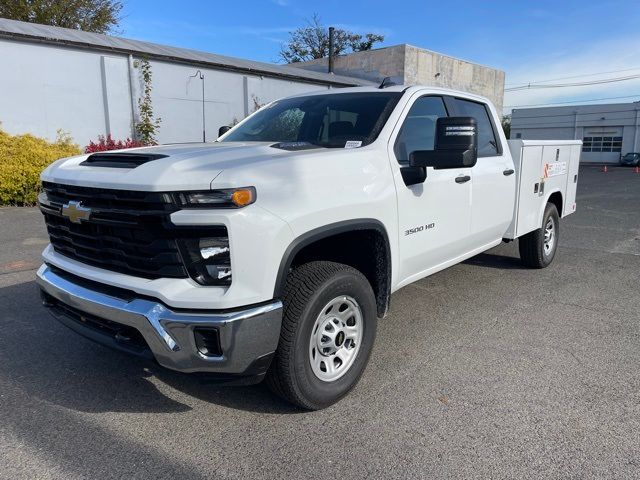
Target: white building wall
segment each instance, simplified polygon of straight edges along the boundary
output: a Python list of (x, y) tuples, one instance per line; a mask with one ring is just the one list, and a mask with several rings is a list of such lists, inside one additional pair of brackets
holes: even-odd
[[(143, 88), (139, 72), (133, 65), (133, 59), (124, 54), (109, 54), (82, 48), (0, 39), (0, 128), (12, 134), (29, 133), (53, 140), (59, 130), (69, 133), (77, 144), (84, 146), (101, 135), (111, 134), (115, 140), (133, 136), (133, 119), (137, 112), (137, 102)], [(200, 78), (190, 78), (198, 69), (205, 75), (205, 112), (207, 141), (215, 140), (219, 127), (242, 119), (254, 110), (254, 97), (260, 105), (288, 95), (329, 88), (326, 85), (286, 80), (162, 61), (150, 60), (152, 68), (152, 99), (155, 116), (162, 119), (158, 137), (159, 143), (196, 142), (202, 140), (202, 84)]]
[(87, 51), (82, 51), (40, 44), (28, 44), (0, 39), (0, 116), (1, 128), (13, 134), (29, 133), (50, 139), (55, 139), (58, 129), (70, 133), (77, 143), (84, 145), (99, 134), (106, 134), (108, 122), (116, 136), (129, 135), (131, 120), (130, 98), (128, 94), (123, 100), (116, 97), (123, 92), (118, 87), (125, 84), (128, 90), (129, 81), (126, 72), (126, 58), (111, 58), (106, 62), (108, 73), (106, 77), (108, 96), (112, 101), (110, 112), (112, 116), (110, 123), (106, 119), (103, 80), (103, 55)]

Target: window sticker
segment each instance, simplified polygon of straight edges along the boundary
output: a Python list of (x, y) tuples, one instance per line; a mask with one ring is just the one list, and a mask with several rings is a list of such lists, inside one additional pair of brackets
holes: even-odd
[(362, 145), (362, 141), (358, 141), (350, 140), (345, 143), (345, 149), (350, 148), (357, 148), (361, 146)]

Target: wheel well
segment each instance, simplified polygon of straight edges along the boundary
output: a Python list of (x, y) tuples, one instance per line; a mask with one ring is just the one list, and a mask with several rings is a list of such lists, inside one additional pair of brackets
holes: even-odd
[(338, 233), (318, 239), (306, 244), (296, 252), (291, 260), (286, 272), (297, 266), (313, 261), (331, 261), (348, 265), (360, 271), (370, 283), (375, 294), (378, 314), (379, 318), (385, 315), (389, 307), (391, 275), (391, 263), (389, 245), (386, 235), (377, 229), (358, 229)]
[(550, 195), (548, 202), (553, 204), (557, 207), (558, 214), (561, 218), (562, 214), (563, 204), (563, 200), (561, 192), (554, 192), (554, 193)]

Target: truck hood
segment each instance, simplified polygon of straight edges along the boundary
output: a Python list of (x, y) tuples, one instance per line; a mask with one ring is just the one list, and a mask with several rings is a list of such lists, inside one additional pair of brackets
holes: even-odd
[(129, 153), (154, 155), (160, 157), (148, 161), (134, 168), (119, 168), (82, 164), (90, 155), (83, 155), (59, 160), (48, 167), (41, 175), (43, 181), (102, 188), (139, 190), (146, 191), (199, 190), (209, 189), (212, 181), (225, 169), (259, 163), (274, 161), (283, 157), (313, 152), (318, 149), (294, 152), (272, 147), (273, 142), (259, 143), (226, 142), (220, 143), (179, 144), (113, 151), (107, 153)]

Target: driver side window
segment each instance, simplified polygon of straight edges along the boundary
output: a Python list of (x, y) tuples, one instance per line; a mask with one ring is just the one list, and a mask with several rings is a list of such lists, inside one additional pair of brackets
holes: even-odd
[(423, 150), (433, 150), (435, 141), (436, 125), (437, 119), (441, 117), (447, 117), (447, 112), (442, 98), (434, 96), (426, 96), (418, 99), (411, 107), (407, 116), (404, 121), (395, 143), (394, 150), (395, 155), (399, 163), (406, 164), (409, 162), (409, 154), (414, 151)]

